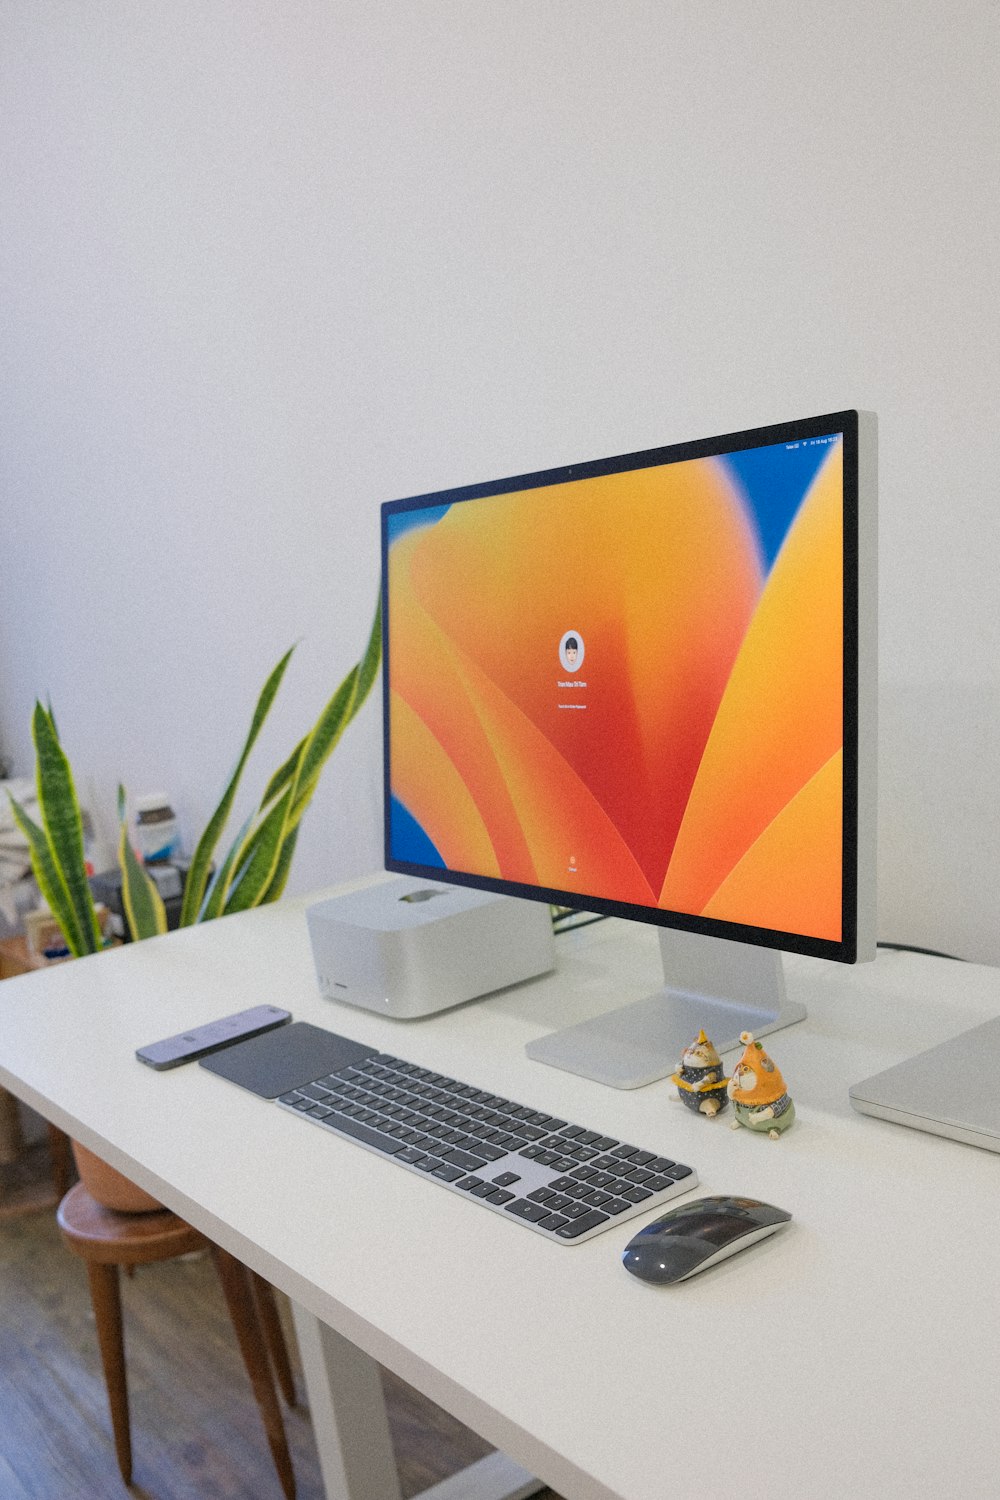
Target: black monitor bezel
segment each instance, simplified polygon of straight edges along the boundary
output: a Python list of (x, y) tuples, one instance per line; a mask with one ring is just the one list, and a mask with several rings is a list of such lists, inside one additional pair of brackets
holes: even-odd
[[(853, 409), (696, 440), (388, 501), (381, 505), (383, 712), (383, 820), (385, 869), (391, 872), (639, 921), (650, 925), (854, 964), (858, 956), (860, 610), (859, 447), (859, 413)], [(391, 746), (388, 557), (388, 518), (395, 514), (562, 483), (837, 433), (843, 435), (843, 768), (841, 940), (832, 940), (638, 905), (552, 888), (526, 884), (396, 859), (390, 850)]]

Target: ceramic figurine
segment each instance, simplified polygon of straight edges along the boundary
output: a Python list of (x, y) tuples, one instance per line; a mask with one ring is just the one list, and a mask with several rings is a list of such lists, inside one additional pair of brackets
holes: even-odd
[(677, 1086), (679, 1097), (691, 1109), (712, 1119), (726, 1107), (728, 1102), (726, 1087), (728, 1082), (718, 1053), (702, 1029), (697, 1038), (683, 1051), (677, 1072), (670, 1079)]
[(795, 1121), (795, 1110), (781, 1073), (760, 1043), (754, 1040), (752, 1032), (742, 1032), (739, 1040), (745, 1044), (745, 1050), (728, 1083), (728, 1094), (734, 1103), (734, 1118), (730, 1127), (735, 1129), (742, 1125), (754, 1131), (765, 1132), (774, 1140)]

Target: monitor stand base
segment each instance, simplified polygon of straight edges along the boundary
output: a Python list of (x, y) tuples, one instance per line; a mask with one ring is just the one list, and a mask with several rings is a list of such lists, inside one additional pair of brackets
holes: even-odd
[(662, 931), (659, 938), (667, 986), (660, 991), (634, 1003), (532, 1041), (525, 1048), (529, 1058), (619, 1089), (633, 1089), (670, 1075), (678, 1068), (682, 1051), (695, 1040), (702, 1028), (721, 1054), (740, 1046), (740, 1033), (750, 1031), (756, 1039), (806, 1017), (805, 1006), (786, 1000), (781, 956), (775, 951), (693, 934)]

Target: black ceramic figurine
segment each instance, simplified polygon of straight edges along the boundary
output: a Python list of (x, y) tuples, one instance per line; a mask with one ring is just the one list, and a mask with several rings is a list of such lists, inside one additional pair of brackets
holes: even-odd
[(683, 1051), (678, 1070), (670, 1079), (677, 1087), (680, 1099), (691, 1109), (712, 1118), (726, 1108), (728, 1102), (727, 1087), (729, 1080), (725, 1077), (720, 1057), (713, 1044), (701, 1029), (697, 1038)]

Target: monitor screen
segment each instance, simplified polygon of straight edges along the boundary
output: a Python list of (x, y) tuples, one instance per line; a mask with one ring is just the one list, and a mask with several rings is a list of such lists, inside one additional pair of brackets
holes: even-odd
[(840, 413), (390, 502), (383, 507), (385, 754), (385, 861), (388, 869), (845, 961), (859, 957), (859, 787), (864, 635), (860, 624), (859, 413)]

